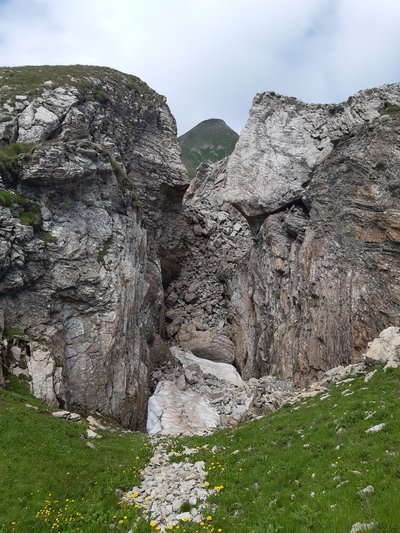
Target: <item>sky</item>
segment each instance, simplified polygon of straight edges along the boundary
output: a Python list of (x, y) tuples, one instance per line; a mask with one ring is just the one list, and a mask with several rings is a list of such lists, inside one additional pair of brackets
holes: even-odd
[(252, 100), (257, 92), (272, 91), (317, 103), (340, 102), (359, 90), (387, 83), (400, 81), (400, 0), (67, 0), (0, 0), (0, 66), (55, 64), (85, 64), (109, 66), (140, 77), (158, 92), (166, 96), (181, 134), (203, 120), (210, 118), (221, 118), (239, 133), (245, 123)]

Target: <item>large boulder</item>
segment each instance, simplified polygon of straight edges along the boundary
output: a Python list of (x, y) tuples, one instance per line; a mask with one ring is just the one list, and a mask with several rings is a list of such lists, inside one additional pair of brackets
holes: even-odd
[(188, 325), (185, 327), (181, 328), (179, 335), (179, 343), (181, 347), (192, 352), (195, 355), (200, 358), (208, 359), (212, 361), (223, 363), (233, 363), (235, 358), (234, 346), (231, 340), (225, 335), (211, 330), (203, 331), (199, 331), (192, 325)]
[(391, 368), (398, 368), (400, 365), (400, 328), (396, 327), (389, 327), (380, 333), (379, 337), (368, 344), (368, 348), (364, 356), (365, 361), (367, 365), (371, 365), (380, 364), (385, 365), (384, 370)]

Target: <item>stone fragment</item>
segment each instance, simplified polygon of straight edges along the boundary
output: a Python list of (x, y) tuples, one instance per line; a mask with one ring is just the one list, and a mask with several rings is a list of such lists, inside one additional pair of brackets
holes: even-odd
[(360, 533), (364, 531), (369, 531), (374, 530), (377, 526), (378, 525), (376, 521), (372, 521), (374, 522), (364, 523), (358, 522), (352, 525), (352, 527), (350, 531), (350, 533)]
[(92, 438), (99, 439), (102, 437), (94, 431), (90, 429), (88, 429), (86, 430), (87, 434), (87, 438)]
[(89, 424), (91, 428), (96, 428), (101, 430), (105, 430), (107, 429), (105, 425), (103, 424), (96, 418), (92, 415), (89, 415), (86, 419)]
[(381, 424), (376, 425), (366, 430), (365, 433), (375, 433), (380, 431), (385, 427), (385, 423), (381, 423)]
[(57, 418), (61, 418), (68, 419), (71, 414), (69, 411), (61, 410), (63, 411), (60, 411), (52, 412), (52, 416), (56, 417)]
[(186, 327), (186, 329), (181, 328), (179, 339), (180, 346), (184, 349), (190, 351), (198, 357), (216, 362), (231, 363), (233, 362), (235, 357), (233, 344), (231, 340), (223, 334), (219, 334), (210, 330), (206, 331), (199, 331), (194, 327)]
[(376, 370), (373, 370), (367, 374), (364, 379), (364, 382), (367, 383), (373, 378), (376, 372)]
[(374, 493), (374, 488), (372, 485), (368, 485), (363, 489), (358, 490), (357, 493), (360, 496), (366, 496)]
[(81, 416), (77, 413), (70, 413), (68, 417), (68, 420), (75, 421), (79, 421), (81, 420)]
[(197, 365), (204, 374), (209, 374), (219, 379), (239, 385), (243, 383), (243, 381), (237, 371), (232, 365), (225, 363), (213, 361), (199, 357), (190, 352), (185, 352), (177, 347), (172, 347), (171, 352), (182, 364), (185, 368), (191, 365)]

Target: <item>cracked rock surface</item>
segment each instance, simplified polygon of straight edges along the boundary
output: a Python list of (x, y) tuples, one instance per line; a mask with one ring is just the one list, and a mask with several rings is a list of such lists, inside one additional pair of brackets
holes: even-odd
[(167, 289), (167, 333), (171, 342), (193, 351), (203, 334), (233, 342), (234, 363), (245, 380), (275, 373), (293, 379), (296, 386), (302, 386), (322, 377), (325, 370), (361, 360), (369, 342), (388, 326), (398, 327), (400, 314), (399, 192), (400, 160), (400, 84), (394, 84), (359, 92), (341, 104), (315, 105), (272, 93), (258, 94), (254, 99), (248, 121), (231, 156), (217, 164), (200, 166), (184, 198), (184, 211), (192, 233), (188, 236), (189, 250), (180, 272)]
[[(0, 166), (0, 302), (6, 330), (14, 331), (6, 353), (16, 374), (30, 374), (32, 392), (38, 397), (63, 408), (97, 411), (114, 416), (123, 425), (137, 428), (145, 425), (149, 372), (162, 349), (163, 321), (163, 293), (160, 254), (168, 258), (170, 245), (176, 253), (174, 241), (166, 238), (170, 221), (187, 185), (186, 172), (181, 162), (175, 122), (163, 98), (138, 79), (106, 68), (86, 67), (26, 67), (15, 69), (0, 69), (3, 84), (0, 93), (0, 145), (20, 148), (27, 152)], [(28, 91), (15, 94), (12, 89), (19, 84), (24, 88), (31, 75), (36, 77)], [(23, 352), (23, 366), (11, 352), (11, 346)]]

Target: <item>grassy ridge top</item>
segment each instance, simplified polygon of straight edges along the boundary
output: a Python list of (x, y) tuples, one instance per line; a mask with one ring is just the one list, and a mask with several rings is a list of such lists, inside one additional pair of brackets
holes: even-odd
[(190, 180), (194, 177), (197, 166), (203, 162), (216, 162), (231, 154), (239, 137), (239, 135), (228, 126), (223, 120), (217, 119), (209, 119), (200, 123), (186, 133), (178, 138), (182, 151), (182, 159), (188, 171)]
[(46, 65), (42, 66), (0, 67), (0, 103), (5, 101), (18, 95), (36, 96), (44, 82), (51, 81), (57, 86), (74, 86), (84, 93), (89, 90), (93, 90), (93, 87), (109, 84), (117, 87), (119, 86), (124, 90), (134, 90), (140, 95), (147, 96), (151, 95), (158, 99), (162, 98), (144, 82), (134, 75), (126, 74), (111, 68), (107, 67), (80, 65), (56, 66)]

